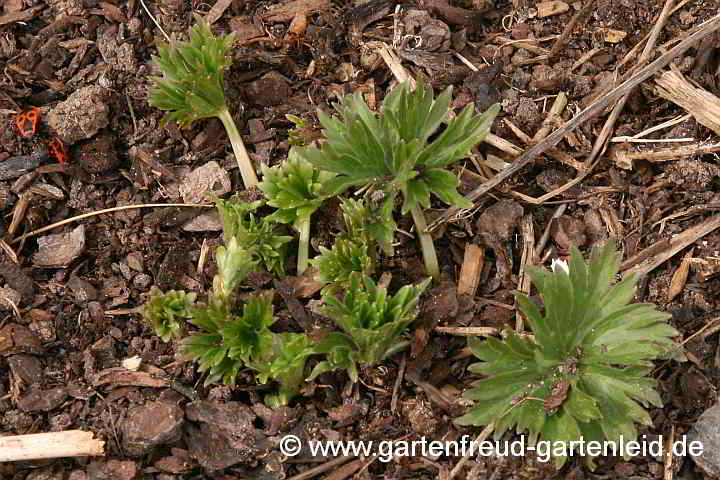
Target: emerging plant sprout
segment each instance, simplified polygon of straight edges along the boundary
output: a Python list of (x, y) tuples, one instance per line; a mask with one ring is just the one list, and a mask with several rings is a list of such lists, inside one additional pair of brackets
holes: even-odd
[[(327, 141), (319, 146), (298, 148), (298, 154), (320, 169), (339, 174), (327, 183), (328, 191), (337, 194), (351, 186), (368, 185), (383, 192), (386, 210), (390, 215), (397, 193), (403, 197), (402, 214), (410, 212), (414, 220), (428, 274), (439, 277), (439, 267), (434, 246), (422, 208), (429, 208), (431, 192), (446, 203), (468, 208), (472, 204), (457, 192), (457, 177), (446, 168), (454, 162), (470, 155), (471, 149), (485, 138), (500, 107), (496, 104), (482, 114), (474, 116), (472, 103), (440, 130), (441, 124), (447, 120), (453, 90), (449, 87), (435, 100), (432, 88), (419, 84), (413, 92), (406, 83), (390, 91), (384, 99), (380, 116), (370, 110), (360, 93), (345, 97), (336, 107), (340, 117), (334, 118), (321, 112), (317, 113)], [(393, 222), (388, 214), (387, 223)]]
[[(268, 246), (282, 247), (290, 239), (273, 234), (271, 222), (257, 221), (247, 213), (258, 207), (259, 203), (244, 203), (235, 198), (230, 200), (217, 200), (218, 208), (223, 216), (225, 244), (216, 250), (217, 272), (212, 281), (212, 290), (206, 303), (195, 303), (196, 294), (179, 291), (162, 292), (153, 288), (149, 301), (143, 309), (144, 316), (157, 335), (165, 341), (182, 336), (184, 329), (178, 320), (185, 319), (200, 329), (182, 338), (182, 351), (188, 359), (198, 362), (199, 371), (207, 373), (205, 384), (220, 382), (230, 385), (234, 384), (241, 369), (248, 368), (257, 371), (257, 380), (263, 384), (273, 379), (279, 383), (279, 392), (266, 396), (266, 403), (273, 407), (287, 404), (297, 393), (305, 377), (305, 364), (307, 357), (315, 353), (314, 345), (305, 333), (276, 333), (270, 330), (274, 321), (271, 291), (260, 292), (242, 303), (237, 293), (245, 278), (252, 272), (258, 270), (259, 261), (281, 268), (277, 255), (267, 250)], [(252, 245), (264, 241), (270, 245)], [(246, 248), (243, 242), (251, 243), (250, 248)]]
[(158, 56), (153, 56), (153, 61), (163, 73), (163, 77), (153, 77), (154, 86), (150, 93), (150, 105), (168, 111), (163, 121), (176, 121), (181, 127), (188, 126), (196, 120), (212, 117), (219, 118), (227, 131), (245, 187), (250, 188), (258, 184), (258, 180), (250, 158), (226, 104), (223, 85), (223, 73), (232, 63), (230, 52), (234, 38), (233, 34), (219, 37), (214, 36), (208, 23), (196, 15), (196, 25), (189, 30), (189, 41), (176, 41), (158, 46)]
[(324, 304), (316, 308), (315, 312), (333, 320), (344, 333), (336, 332), (330, 333), (317, 347), (318, 353), (325, 353), (327, 358), (315, 367), (310, 377), (312, 379), (325, 372), (338, 369), (346, 370), (354, 383), (358, 381), (358, 363), (362, 366), (372, 366), (405, 348), (409, 343), (403, 337), (404, 332), (417, 316), (418, 299), (432, 279), (428, 278), (417, 286), (407, 285), (403, 287), (393, 296), (389, 296), (386, 288), (377, 286), (371, 278), (357, 273), (351, 273), (349, 287), (341, 299), (335, 296), (338, 292), (332, 289), (323, 291)]
[[(578, 249), (573, 249), (568, 268), (555, 268), (553, 273), (538, 267), (530, 270), (533, 282), (544, 302), (543, 311), (524, 295), (517, 293), (518, 307), (528, 320), (535, 338), (507, 331), (502, 341), (491, 337), (485, 341), (473, 340), (469, 342), (473, 353), (483, 362), (471, 366), (469, 370), (486, 376), (464, 395), (476, 404), (467, 414), (455, 421), (462, 425), (485, 425), (495, 421), (495, 438), (499, 439), (507, 430), (528, 431), (532, 445), (539, 439), (551, 442), (592, 441), (631, 441), (637, 437), (636, 423), (651, 425), (651, 417), (643, 407), (663, 405), (655, 388), (655, 380), (649, 377), (653, 360), (672, 352), (672, 338), (679, 333), (665, 321), (671, 316), (656, 310), (652, 304), (631, 304), (637, 277), (631, 276), (612, 286), (620, 264), (620, 257), (615, 250), (615, 243), (611, 241), (603, 247), (594, 250), (587, 265)], [(562, 465), (567, 457), (555, 457), (556, 465)]]
[(287, 161), (277, 167), (263, 169), (263, 180), (258, 186), (266, 195), (268, 205), (279, 209), (268, 218), (281, 223), (292, 224), (299, 233), (299, 240), (297, 264), (297, 275), (302, 274), (308, 266), (310, 235), (310, 220), (311, 216), (328, 196), (324, 192), (324, 184), (336, 175), (329, 172), (318, 170), (314, 166), (295, 154), (296, 148), (290, 150)]
[(351, 274), (357, 272), (367, 275), (371, 275), (375, 267), (375, 242), (369, 230), (370, 211), (363, 200), (344, 199), (341, 205), (346, 230), (335, 236), (335, 242), (331, 249), (319, 246), (320, 254), (309, 262), (318, 270), (315, 280), (331, 283), (345, 283), (349, 282)]
[(258, 218), (252, 213), (266, 202), (260, 200), (251, 202), (246, 201), (237, 195), (226, 200), (218, 198), (215, 202), (223, 221), (224, 241), (229, 242), (233, 237), (237, 239), (238, 243), (246, 247), (264, 264), (266, 270), (280, 276), (285, 274), (284, 266), (286, 257), (287, 243), (291, 241), (292, 237), (284, 235), (280, 235), (276, 232), (277, 224), (268, 217)]

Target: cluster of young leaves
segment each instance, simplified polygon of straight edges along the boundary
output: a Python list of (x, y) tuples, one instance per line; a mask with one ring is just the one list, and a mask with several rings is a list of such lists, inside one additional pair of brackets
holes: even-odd
[(158, 55), (152, 57), (153, 62), (162, 73), (162, 77), (152, 77), (153, 85), (149, 97), (149, 104), (166, 112), (162, 123), (176, 122), (182, 127), (188, 126), (197, 120), (213, 117), (220, 118), (229, 136), (244, 183), (247, 188), (257, 184), (257, 177), (254, 168), (226, 104), (224, 92), (223, 77), (225, 70), (232, 65), (231, 49), (234, 39), (234, 34), (216, 37), (212, 32), (210, 24), (200, 17), (196, 15), (196, 23), (189, 31), (189, 41), (174, 41), (158, 45)]
[(218, 198), (215, 202), (223, 221), (224, 241), (228, 242), (233, 238), (250, 250), (264, 266), (266, 270), (280, 276), (285, 276), (284, 266), (287, 253), (287, 243), (292, 242), (292, 237), (285, 235), (278, 235), (276, 225), (269, 217), (258, 218), (252, 213), (265, 203), (261, 200), (250, 202), (236, 196), (226, 200)]
[(315, 278), (320, 281), (331, 283), (344, 283), (348, 282), (352, 273), (357, 272), (370, 276), (374, 270), (376, 245), (368, 231), (368, 224), (370, 217), (369, 209), (365, 204), (364, 200), (344, 199), (341, 204), (346, 230), (336, 235), (334, 243), (331, 249), (319, 246), (320, 254), (309, 262), (319, 270)]
[(500, 107), (496, 104), (483, 114), (474, 116), (471, 103), (461, 113), (447, 123), (447, 127), (434, 139), (429, 140), (447, 117), (452, 96), (452, 87), (448, 87), (436, 100), (431, 88), (420, 83), (413, 91), (407, 82), (389, 91), (383, 102), (381, 117), (371, 111), (359, 92), (346, 97), (335, 106), (340, 117), (334, 119), (321, 111), (317, 112), (328, 141), (319, 147), (300, 148), (297, 153), (319, 168), (339, 175), (328, 183), (330, 191), (337, 194), (353, 185), (377, 184), (391, 194), (399, 190), (403, 195), (402, 213), (407, 213), (413, 206), (420, 205), (426, 208), (430, 207), (430, 193), (434, 194), (447, 203), (467, 207), (470, 203), (457, 193), (457, 177), (443, 169), (456, 161), (470, 155), (470, 149), (484, 139)]
[[(242, 305), (241, 314), (237, 312), (237, 291), (248, 274), (257, 269), (259, 256), (256, 251), (243, 248), (233, 235), (224, 246), (218, 247), (216, 254), (218, 271), (213, 280), (212, 292), (206, 304), (193, 304), (196, 295), (173, 291), (164, 293), (154, 290), (145, 309), (145, 315), (157, 334), (167, 342), (173, 335), (179, 336), (183, 328), (176, 319), (183, 317), (200, 329), (184, 338), (181, 343), (186, 358), (197, 362), (199, 371), (207, 373), (205, 384), (220, 382), (230, 385), (234, 384), (239, 373), (245, 367), (258, 371), (257, 379), (263, 384), (272, 379), (279, 383), (278, 393), (265, 398), (269, 406), (285, 405), (298, 391), (305, 376), (305, 363), (308, 356), (314, 353), (313, 345), (307, 335), (295, 333), (274, 333), (270, 328), (274, 322), (272, 299), (274, 293), (266, 292), (255, 295)], [(242, 224), (248, 220), (237, 216), (232, 203), (224, 205), (231, 218), (225, 223), (226, 227), (232, 231), (244, 233)]]
[(472, 103), (468, 105), (462, 112), (449, 121), (444, 129), (436, 135), (441, 125), (447, 118), (452, 96), (452, 88), (448, 87), (436, 100), (431, 87), (419, 83), (414, 91), (407, 82), (389, 92), (383, 101), (381, 115), (372, 112), (360, 93), (348, 96), (335, 106), (339, 116), (334, 118), (320, 111), (318, 115), (327, 141), (319, 146), (298, 147), (298, 154), (321, 170), (333, 172), (338, 175), (327, 182), (328, 191), (336, 195), (351, 186), (370, 184), (385, 194), (385, 210), (391, 215), (397, 193), (403, 197), (401, 213), (411, 212), (421, 236), (423, 251), (429, 273), (435, 277), (439, 274), (434, 247), (425, 230), (424, 219), (421, 208), (429, 208), (431, 193), (446, 203), (468, 208), (472, 204), (457, 192), (458, 181), (455, 174), (445, 169), (454, 162), (471, 155), (471, 148), (480, 143), (489, 132), (493, 120), (499, 111), (499, 105), (495, 105), (482, 114), (474, 116)]
[[(410, 285), (403, 286), (395, 295), (389, 296), (386, 287), (380, 287), (369, 277), (355, 272), (350, 275), (350, 283), (348, 288), (323, 290), (323, 304), (315, 308), (315, 312), (333, 320), (342, 331), (329, 333), (316, 349), (320, 353), (326, 353), (327, 359), (317, 364), (309, 378), (313, 379), (322, 373), (338, 369), (346, 370), (355, 383), (358, 379), (358, 366), (372, 366), (406, 347), (408, 342), (402, 338), (407, 328), (416, 318), (418, 299), (432, 279), (427, 279), (416, 286)], [(336, 297), (337, 290), (342, 290), (346, 293), (342, 299)]]
[(184, 319), (190, 316), (190, 310), (196, 298), (196, 294), (173, 290), (164, 293), (154, 287), (150, 293), (150, 299), (147, 304), (143, 306), (143, 313), (156, 335), (160, 337), (163, 341), (167, 342), (172, 338), (177, 338), (181, 336), (184, 330), (179, 320)]
[(269, 216), (270, 220), (293, 225), (299, 233), (297, 272), (301, 275), (308, 266), (311, 216), (328, 196), (325, 192), (324, 185), (336, 175), (329, 172), (319, 170), (296, 154), (296, 149), (292, 148), (289, 153), (288, 158), (282, 165), (270, 168), (265, 168), (263, 172), (263, 180), (258, 186), (266, 195), (268, 205), (277, 208), (276, 212)]
[(208, 23), (199, 19), (189, 31), (189, 40), (184, 42), (175, 41), (158, 45), (158, 55), (151, 58), (163, 73), (163, 77), (152, 77), (155, 85), (150, 94), (150, 104), (167, 111), (164, 121), (174, 121), (182, 126), (186, 126), (199, 119), (217, 116), (226, 107), (223, 85), (223, 72), (232, 64), (232, 58), (229, 54), (234, 40), (233, 34), (219, 37), (214, 36)]
[[(649, 377), (653, 361), (671, 351), (673, 337), (679, 333), (665, 321), (671, 315), (657, 311), (653, 304), (631, 304), (636, 278), (633, 274), (613, 286), (621, 262), (614, 243), (610, 241), (603, 247), (594, 250), (588, 264), (577, 249), (573, 250), (567, 271), (557, 269), (553, 272), (537, 268), (530, 270), (533, 283), (545, 302), (543, 312), (525, 295), (517, 294), (518, 306), (529, 322), (534, 338), (507, 331), (504, 340), (493, 339), (470, 341), (471, 350), (482, 362), (469, 367), (472, 372), (488, 375), (465, 394), (467, 398), (475, 401), (473, 408), (456, 421), (462, 425), (484, 425), (495, 421), (495, 438), (514, 427), (520, 432), (528, 430), (532, 444), (538, 439), (567, 442), (579, 440), (632, 440), (637, 436), (636, 424), (651, 425), (651, 419), (644, 407), (663, 405), (655, 388), (655, 380)], [(555, 457), (556, 464), (562, 465), (567, 458)]]
[(258, 372), (257, 379), (260, 383), (267, 383), (270, 379), (279, 383), (278, 393), (267, 396), (265, 400), (269, 406), (274, 407), (287, 404), (297, 393), (305, 377), (305, 365), (307, 357), (314, 353), (313, 344), (306, 334), (294, 333), (274, 333), (269, 329), (275, 321), (272, 304), (273, 292), (264, 292), (249, 299), (243, 307), (242, 315), (236, 316), (226, 309), (227, 302), (212, 302), (193, 315), (191, 322), (205, 331), (193, 334), (183, 340), (183, 348), (188, 357), (198, 362), (200, 372), (208, 372), (205, 384), (221, 382), (227, 385), (233, 385), (239, 372), (243, 367), (248, 367)]

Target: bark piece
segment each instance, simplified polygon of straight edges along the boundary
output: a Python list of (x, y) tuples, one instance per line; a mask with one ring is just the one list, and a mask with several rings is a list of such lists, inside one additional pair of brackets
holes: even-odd
[(192, 456), (205, 468), (211, 470), (222, 469), (240, 463), (246, 463), (254, 460), (259, 453), (258, 448), (258, 435), (262, 434), (254, 428), (253, 423), (256, 417), (250, 408), (239, 402), (230, 402), (221, 404), (207, 401), (197, 401), (186, 405), (186, 415), (189, 420), (198, 423), (188, 425), (185, 432), (186, 442), (190, 449)]
[(126, 418), (120, 426), (123, 433), (123, 446), (128, 455), (139, 456), (149, 453), (157, 445), (177, 442), (181, 436), (181, 431), (184, 421), (183, 411), (179, 406), (166, 402), (157, 401), (148, 403), (144, 405), (131, 408)]
[(67, 266), (83, 252), (85, 244), (85, 237), (84, 226), (80, 225), (73, 230), (65, 233), (48, 235), (38, 239), (38, 250), (32, 257), (33, 265), (37, 267), (58, 268)]

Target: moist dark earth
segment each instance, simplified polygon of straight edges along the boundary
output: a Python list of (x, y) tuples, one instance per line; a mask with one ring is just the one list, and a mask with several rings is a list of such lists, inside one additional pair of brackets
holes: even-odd
[[(346, 458), (312, 457), (307, 450), (289, 459), (280, 454), (278, 440), (289, 433), (306, 440), (453, 440), (482, 430), (452, 425), (468, 406), (460, 395), (477, 377), (467, 371), (466, 338), (436, 327), (515, 327), (513, 291), (519, 287), (523, 250), (539, 249), (534, 263), (546, 263), (575, 245), (585, 252), (611, 236), (618, 239), (626, 261), (660, 241), (655, 256), (676, 236), (712, 218), (720, 207), (720, 164), (715, 153), (688, 154), (660, 161), (644, 158), (621, 162), (616, 152), (645, 153), (678, 144), (610, 142), (590, 169), (586, 164), (609, 111), (589, 119), (557, 145), (558, 156), (545, 152), (477, 202), (477, 210), (434, 231), (444, 279), (424, 296), (419, 320), (411, 328), (412, 349), (363, 372), (355, 385), (343, 373), (324, 374), (288, 407), (269, 410), (261, 399), (274, 385), (258, 385), (250, 372), (242, 372), (235, 386), (203, 386), (203, 377), (179, 355), (178, 344), (161, 342), (137, 313), (152, 287), (206, 292), (215, 272), (214, 250), (223, 240), (211, 208), (144, 207), (96, 215), (27, 237), (26, 233), (75, 216), (126, 205), (204, 202), (204, 189), (224, 196), (243, 187), (223, 125), (216, 119), (195, 122), (190, 129), (159, 125), (163, 113), (147, 104), (153, 56), (165, 33), (182, 39), (195, 14), (211, 17), (215, 33), (236, 32), (233, 63), (225, 77), (226, 100), (257, 167), (277, 164), (288, 156), (289, 113), (309, 120), (317, 134), (317, 108), (329, 111), (340, 97), (360, 90), (375, 108), (396, 80), (377, 50), (378, 41), (394, 45), (399, 61), (414, 78), (424, 78), (438, 92), (452, 84), (455, 111), (472, 102), (481, 111), (497, 101), (503, 106), (491, 132), (524, 150), (544, 124), (550, 132), (605, 93), (638, 59), (630, 50), (645, 39), (665, 6), (661, 0), (596, 0), (586, 15), (578, 15), (586, 2), (535, 2), (530, 0), (306, 1), (283, 2), (146, 0), (156, 26), (139, 0), (4, 0), (0, 16), (0, 240), (0, 436), (79, 429), (93, 432), (106, 443), (106, 457), (1, 463), (1, 479), (279, 479), (290, 478), (421, 479), (448, 478), (459, 457)], [(639, 430), (649, 438), (683, 436), (716, 400), (720, 361), (716, 323), (720, 314), (720, 232), (710, 229), (645, 273), (635, 300), (656, 303), (681, 333), (688, 362), (659, 362), (653, 372), (665, 407), (651, 409), (653, 425)], [(551, 478), (701, 479), (707, 477), (690, 457), (602, 458), (593, 473), (573, 458), (561, 471), (530, 456), (506, 458), (471, 458), (454, 478), (530, 479)], [(310, 278), (290, 276), (282, 282), (269, 276), (254, 278), (247, 289), (283, 287), (275, 305), (280, 324), (298, 332), (327, 321), (312, 314), (308, 305), (320, 297)], [(657, 94), (652, 78), (631, 92), (610, 137), (631, 136), (688, 112)], [(673, 60), (671, 65), (704, 90), (718, 96), (718, 36), (711, 35)], [(659, 33), (650, 61), (719, 11), (717, 1), (689, 1), (672, 13)], [(382, 259), (378, 271), (390, 275), (391, 290), (424, 277), (420, 248), (412, 237), (398, 232), (395, 257)], [(465, 194), (513, 160), (512, 150), (483, 143), (474, 159), (455, 165)], [(314, 216), (311, 249), (330, 244), (341, 223), (338, 202), (329, 202)], [(717, 142), (717, 133), (691, 117), (645, 136), (655, 140), (685, 138)], [(41, 164), (4, 177), (15, 157), (40, 154), (53, 137), (67, 144), (70, 160), (62, 164), (43, 156)], [(463, 258), (473, 244), (485, 253), (475, 291), (458, 290)], [(36, 135), (23, 136), (11, 126), (18, 113), (40, 108)], [(560, 92), (568, 98), (558, 120), (543, 124)], [(549, 55), (569, 21), (578, 16), (577, 25)], [(135, 356), (142, 360), (138, 371), (124, 369), (121, 362)], [(426, 215), (436, 219), (447, 206), (437, 202)], [(544, 198), (582, 173), (582, 180)], [(408, 218), (400, 218), (399, 229), (412, 231)], [(202, 248), (209, 254), (198, 271)]]

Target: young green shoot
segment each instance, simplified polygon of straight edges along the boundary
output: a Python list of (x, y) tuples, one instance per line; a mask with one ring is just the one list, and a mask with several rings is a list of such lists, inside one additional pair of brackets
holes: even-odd
[(173, 290), (164, 293), (155, 287), (150, 290), (150, 297), (147, 304), (143, 305), (142, 312), (145, 319), (151, 326), (155, 334), (165, 342), (181, 336), (184, 330), (179, 320), (190, 317), (190, 310), (196, 298), (196, 294)]
[[(318, 147), (312, 146), (298, 148), (298, 154), (320, 169), (336, 173), (337, 177), (327, 183), (327, 191), (337, 194), (351, 186), (370, 185), (376, 190), (384, 193), (383, 205), (392, 207), (397, 194), (401, 194), (403, 199), (401, 214), (410, 213), (414, 221), (428, 274), (435, 278), (439, 277), (440, 271), (432, 238), (428, 231), (423, 208), (429, 208), (432, 193), (445, 203), (467, 208), (473, 204), (457, 192), (458, 181), (455, 174), (445, 169), (456, 161), (471, 155), (471, 149), (485, 138), (500, 107), (496, 104), (482, 114), (474, 116), (472, 103), (453, 119), (447, 120), (452, 94), (451, 86), (435, 99), (431, 88), (420, 83), (413, 92), (407, 82), (389, 92), (384, 99), (380, 116), (371, 111), (360, 93), (348, 96), (335, 106), (340, 116), (331, 117), (322, 112), (317, 113), (327, 140)], [(391, 208), (386, 208), (388, 215), (386, 224), (391, 222)]]
[(324, 184), (335, 176), (332, 173), (316, 169), (309, 163), (296, 155), (296, 149), (292, 148), (289, 153), (288, 158), (281, 166), (263, 169), (263, 180), (258, 186), (266, 195), (268, 205), (275, 207), (277, 211), (270, 216), (271, 220), (283, 223), (292, 224), (299, 234), (299, 239), (297, 265), (297, 274), (301, 275), (308, 267), (310, 238), (311, 216), (328, 196), (324, 191)]
[(336, 235), (334, 244), (331, 249), (319, 246), (320, 254), (309, 262), (318, 270), (315, 280), (331, 283), (348, 283), (351, 275), (355, 271), (369, 276), (374, 271), (376, 243), (369, 230), (369, 224), (372, 217), (369, 209), (365, 204), (364, 200), (344, 199), (341, 204), (346, 230)]
[[(657, 311), (653, 304), (631, 304), (637, 279), (633, 274), (613, 285), (621, 263), (614, 242), (610, 241), (604, 247), (594, 249), (588, 265), (577, 248), (573, 250), (567, 269), (561, 265), (552, 272), (537, 267), (530, 270), (532, 280), (545, 305), (540, 308), (523, 294), (516, 294), (518, 308), (527, 317), (533, 337), (506, 331), (503, 339), (470, 340), (472, 352), (483, 362), (470, 366), (472, 372), (484, 375), (464, 396), (476, 403), (467, 414), (456, 420), (459, 425), (486, 425), (494, 422), (496, 440), (513, 427), (518, 433), (528, 430), (530, 444), (534, 445), (539, 438), (549, 442), (573, 442), (583, 437), (585, 441), (631, 441), (637, 437), (636, 422), (648, 426), (653, 423), (646, 407), (663, 405), (655, 389), (656, 381), (650, 376), (652, 361), (673, 352), (673, 338), (679, 333), (665, 321), (671, 316)], [(559, 467), (567, 460), (565, 456), (557, 456), (554, 460)], [(592, 457), (586, 460), (592, 465)]]
[[(327, 359), (316, 365), (309, 379), (312, 380), (322, 373), (338, 369), (346, 370), (354, 383), (358, 380), (358, 366), (367, 367), (375, 365), (406, 347), (408, 343), (403, 337), (404, 332), (417, 316), (417, 306), (419, 298), (431, 280), (427, 279), (416, 286), (408, 285), (402, 287), (394, 296), (389, 296), (386, 287), (380, 287), (369, 277), (356, 272), (350, 275), (349, 288), (323, 290), (323, 304), (314, 309), (315, 313), (325, 316), (333, 320), (342, 331), (328, 334), (317, 348), (318, 353), (327, 353)], [(344, 290), (342, 298), (337, 298), (338, 290)]]
[(228, 134), (245, 187), (250, 188), (258, 184), (258, 180), (250, 158), (226, 104), (223, 83), (223, 73), (232, 63), (230, 52), (234, 38), (233, 34), (218, 37), (214, 36), (208, 23), (196, 16), (196, 24), (189, 30), (189, 41), (176, 41), (158, 46), (158, 55), (153, 57), (153, 61), (162, 73), (163, 77), (152, 77), (154, 85), (150, 93), (150, 105), (168, 111), (162, 122), (175, 121), (182, 127), (188, 126), (196, 120), (213, 117), (219, 118)]
[(287, 244), (292, 240), (291, 236), (276, 234), (277, 224), (267, 217), (258, 218), (252, 213), (266, 202), (261, 200), (250, 202), (235, 196), (227, 200), (221, 199), (216, 200), (216, 206), (221, 215), (223, 222), (224, 241), (228, 243), (232, 238), (236, 238), (238, 243), (250, 250), (264, 265), (266, 270), (280, 276), (285, 276), (284, 266), (287, 252)]

